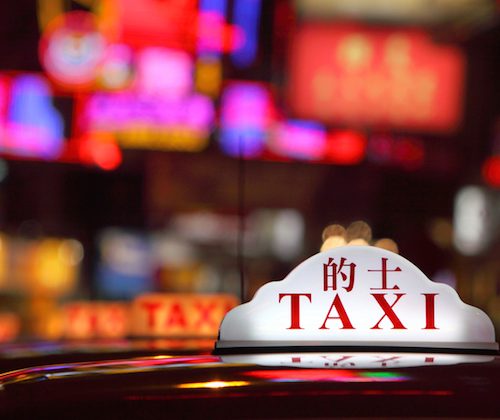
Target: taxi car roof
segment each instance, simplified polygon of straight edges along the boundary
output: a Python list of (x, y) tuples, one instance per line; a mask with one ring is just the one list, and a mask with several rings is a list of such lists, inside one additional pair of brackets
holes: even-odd
[[(229, 362), (218, 356), (202, 355), (178, 357), (159, 356), (133, 359), (48, 366), (24, 369), (0, 375), (2, 418), (86, 418), (90, 416), (100, 418), (296, 418), (349, 416), (360, 417), (498, 417), (500, 413), (498, 394), (500, 387), (500, 356), (489, 356), (487, 361), (440, 365), (387, 367), (382, 365), (355, 369), (346, 362), (345, 366), (315, 368), (284, 366), (265, 366), (253, 363)], [(399, 356), (391, 353), (378, 353), (373, 356), (382, 361)], [(326, 353), (322, 356), (338, 360), (344, 353)], [(412, 353), (413, 357), (430, 357), (424, 353)], [(365, 353), (352, 353), (354, 358)], [(302, 357), (297, 352), (294, 357)]]
[(170, 355), (180, 355), (209, 354), (213, 347), (213, 339), (197, 338), (159, 338), (139, 339), (135, 338), (125, 339), (103, 339), (64, 341), (53, 342), (49, 341), (31, 341), (11, 343), (0, 344), (0, 373), (30, 367), (66, 363), (85, 362), (153, 356), (169, 354)]

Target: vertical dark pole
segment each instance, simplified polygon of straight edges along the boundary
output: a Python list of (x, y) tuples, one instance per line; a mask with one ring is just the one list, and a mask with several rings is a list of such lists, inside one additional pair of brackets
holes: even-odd
[(238, 225), (237, 248), (237, 260), (240, 277), (240, 299), (242, 303), (246, 301), (246, 289), (244, 269), (244, 241), (245, 219), (245, 169), (244, 146), (243, 138), (240, 134), (239, 139), (238, 178)]

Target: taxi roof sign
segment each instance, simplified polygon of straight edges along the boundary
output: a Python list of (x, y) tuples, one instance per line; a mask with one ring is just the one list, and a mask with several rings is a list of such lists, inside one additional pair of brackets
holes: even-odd
[(414, 348), (492, 351), (498, 350), (493, 324), (484, 312), (461, 301), (456, 291), (447, 285), (432, 282), (412, 263), (399, 255), (383, 249), (369, 246), (342, 246), (315, 255), (300, 264), (284, 280), (267, 283), (259, 289), (252, 300), (233, 309), (226, 315), (221, 325), (215, 352), (220, 353), (256, 348), (381, 347)]

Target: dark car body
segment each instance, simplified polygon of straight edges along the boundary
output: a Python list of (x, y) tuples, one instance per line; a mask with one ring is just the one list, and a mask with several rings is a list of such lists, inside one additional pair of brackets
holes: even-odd
[(220, 356), (211, 355), (157, 356), (97, 362), (71, 363), (27, 368), (0, 375), (0, 418), (261, 418), (408, 417), (491, 418), (500, 417), (500, 357), (493, 355), (455, 355), (444, 353), (393, 353), (361, 351), (357, 352), (303, 353), (284, 353)]
[(211, 353), (213, 346), (213, 339), (196, 337), (197, 338), (143, 338), (103, 339), (63, 341), (33, 341), (6, 343), (0, 345), (0, 373), (30, 367), (56, 364), (110, 360), (117, 360), (141, 357), (162, 355), (166, 354), (173, 355), (206, 354)]

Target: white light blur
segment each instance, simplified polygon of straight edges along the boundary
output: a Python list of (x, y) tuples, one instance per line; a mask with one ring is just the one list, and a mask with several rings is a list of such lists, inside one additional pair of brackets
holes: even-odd
[(58, 255), (61, 260), (65, 263), (69, 265), (77, 265), (83, 260), (84, 254), (84, 249), (82, 244), (78, 241), (73, 239), (65, 240), (59, 245), (58, 251)]
[(104, 231), (100, 239), (101, 258), (110, 267), (117, 272), (129, 275), (143, 275), (148, 272), (150, 265), (151, 255), (149, 246), (146, 238), (140, 235), (116, 229), (109, 229)]
[(490, 218), (489, 209), (490, 205), (488, 197), (482, 188), (474, 186), (468, 186), (461, 189), (457, 194), (455, 198), (453, 222), (454, 228), (454, 235), (453, 239), (455, 247), (464, 255), (475, 255), (483, 251), (490, 239)]
[(298, 211), (291, 209), (287, 209), (281, 211), (276, 214), (272, 230), (272, 250), (278, 257), (284, 260), (289, 260), (294, 258), (302, 252), (304, 239), (304, 221), (302, 216)]
[(179, 384), (176, 388), (192, 389), (205, 388), (216, 389), (228, 387), (235, 387), (246, 386), (250, 384), (248, 381), (212, 381), (208, 382), (190, 383)]

